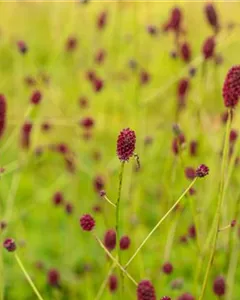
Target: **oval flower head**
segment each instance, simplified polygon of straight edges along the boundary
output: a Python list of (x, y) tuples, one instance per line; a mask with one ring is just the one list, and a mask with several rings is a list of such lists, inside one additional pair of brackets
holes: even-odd
[(130, 157), (132, 157), (134, 153), (136, 141), (136, 136), (134, 131), (128, 128), (124, 129), (120, 132), (120, 133), (117, 140), (117, 154), (118, 156), (121, 161), (128, 161)]
[(224, 103), (226, 107), (234, 108), (237, 104), (240, 96), (240, 65), (235, 65), (237, 66), (233, 66), (228, 72), (225, 79), (223, 86), (223, 90), (222, 92), (224, 100)]

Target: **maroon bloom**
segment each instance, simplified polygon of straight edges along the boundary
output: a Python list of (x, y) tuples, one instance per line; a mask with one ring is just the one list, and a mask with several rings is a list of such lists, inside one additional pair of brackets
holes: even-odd
[(185, 167), (185, 174), (186, 178), (190, 179), (191, 180), (195, 178), (195, 169), (191, 167), (187, 167), (186, 169)]
[(80, 122), (80, 125), (86, 129), (89, 129), (93, 127), (94, 125), (94, 119), (91, 117), (87, 117), (83, 118)]
[(235, 65), (237, 66), (233, 66), (228, 72), (225, 79), (222, 92), (224, 100), (224, 103), (226, 107), (234, 108), (237, 104), (240, 96), (240, 65)]
[(67, 51), (69, 52), (74, 50), (75, 48), (76, 50), (77, 44), (77, 39), (74, 37), (69, 37), (66, 42), (66, 47), (65, 45), (66, 51)]
[(104, 49), (99, 49), (95, 56), (95, 62), (98, 64), (100, 64), (104, 62), (106, 55), (106, 53)]
[(151, 78), (149, 73), (147, 71), (143, 70), (142, 72), (141, 70), (140, 77), (140, 81), (141, 85), (143, 85), (147, 84), (150, 80), (150, 78)]
[(8, 252), (12, 252), (16, 250), (16, 244), (14, 240), (10, 238), (9, 238), (5, 239), (5, 240), (3, 244), (3, 246)]
[(194, 225), (191, 225), (188, 229), (188, 236), (193, 239), (197, 238), (196, 237), (196, 233), (197, 235), (196, 230), (196, 229)]
[(80, 224), (81, 228), (85, 231), (92, 231), (95, 226), (95, 221), (91, 215), (87, 214), (83, 215), (80, 219)]
[(128, 128), (124, 129), (120, 132), (120, 133), (117, 140), (117, 154), (118, 156), (121, 161), (128, 161), (130, 157), (132, 157), (134, 153), (136, 141), (136, 136), (134, 131)]
[(26, 43), (22, 40), (20, 40), (17, 42), (17, 46), (20, 53), (21, 52), (23, 54), (25, 54), (28, 50)]
[(73, 205), (69, 202), (68, 201), (65, 205), (65, 210), (67, 214), (72, 214), (73, 212)]
[(5, 221), (0, 221), (0, 229), (3, 230), (7, 227), (7, 222)]
[(162, 269), (163, 273), (167, 274), (171, 274), (173, 270), (173, 267), (171, 263), (167, 262), (168, 263), (164, 263), (164, 266), (163, 264)]
[(218, 296), (223, 296), (225, 293), (226, 289), (226, 285), (225, 280), (223, 276), (219, 276), (215, 278), (213, 285), (213, 289), (214, 293)]
[(202, 164), (196, 169), (196, 177), (204, 177), (209, 174), (209, 169), (206, 165)]
[(31, 103), (35, 105), (39, 104), (42, 98), (42, 95), (40, 91), (38, 90), (37, 90), (33, 92), (31, 96)]
[(107, 231), (106, 232), (104, 238), (104, 244), (106, 248), (110, 251), (111, 251), (115, 248), (116, 244), (116, 234), (115, 230), (111, 229)]
[(230, 225), (232, 228), (236, 226), (237, 222), (236, 220), (232, 220), (230, 224)]
[(230, 132), (229, 139), (230, 143), (233, 144), (235, 143), (238, 137), (238, 133), (237, 130), (232, 129)]
[(30, 146), (30, 136), (32, 129), (32, 125), (33, 127), (32, 123), (29, 122), (25, 122), (22, 127), (21, 132), (21, 144), (24, 149), (28, 149)]
[(62, 193), (60, 192), (56, 192), (53, 196), (53, 203), (57, 206), (63, 203), (64, 202), (64, 198)]
[(181, 149), (185, 142), (185, 137), (182, 133), (180, 134), (176, 137), (173, 139), (172, 146), (172, 150), (175, 155), (177, 155)]
[(48, 283), (49, 285), (54, 287), (59, 286), (60, 280), (60, 276), (59, 272), (55, 269), (50, 269), (48, 272), (47, 276), (48, 280)]
[(123, 250), (127, 250), (129, 248), (131, 241), (129, 237), (127, 236), (122, 236), (120, 240), (120, 249)]
[(45, 123), (44, 121), (41, 125), (42, 132), (43, 130), (45, 132), (50, 130), (51, 128), (51, 124), (50, 123), (45, 121)]
[(106, 195), (106, 191), (104, 190), (100, 190), (99, 194), (100, 196), (101, 197), (107, 196)]
[(192, 140), (189, 145), (189, 154), (192, 156), (196, 156), (197, 154), (198, 146), (198, 142), (194, 140)]
[(95, 177), (93, 181), (93, 185), (96, 192), (99, 193), (102, 191), (105, 185), (105, 181), (104, 181), (103, 177), (98, 175), (98, 176)]
[(104, 11), (98, 16), (97, 21), (97, 26), (99, 30), (103, 29), (105, 27), (107, 20), (107, 13), (108, 12)]
[(143, 280), (138, 284), (137, 291), (137, 300), (156, 300), (156, 296), (154, 287), (150, 281), (148, 280)]
[(181, 108), (185, 106), (186, 97), (190, 86), (189, 80), (186, 78), (182, 78), (178, 83), (177, 90), (177, 94), (179, 103), (177, 104), (179, 104), (179, 108)]
[(108, 284), (110, 292), (113, 293), (117, 290), (118, 286), (118, 280), (116, 276), (115, 275), (111, 275), (108, 280)]
[(179, 33), (181, 30), (182, 14), (181, 10), (177, 7), (175, 7), (171, 12), (171, 14), (169, 20), (164, 26), (164, 31), (173, 31), (177, 33)]
[(147, 28), (147, 32), (151, 35), (153, 36), (157, 34), (157, 29), (155, 25), (148, 25)]
[(208, 22), (212, 27), (215, 31), (216, 32), (217, 32), (219, 28), (218, 17), (214, 6), (212, 6), (214, 5), (210, 3), (206, 5), (204, 9), (206, 17), (206, 18)]
[(182, 44), (181, 47), (180, 52), (181, 50), (181, 55), (182, 59), (186, 62), (189, 62), (191, 59), (191, 49), (189, 43), (186, 42)]
[(86, 108), (88, 105), (88, 99), (86, 97), (82, 96), (79, 98), (79, 106), (82, 108)]
[(206, 39), (203, 44), (202, 51), (203, 55), (205, 59), (206, 60), (212, 58), (214, 56), (215, 46), (215, 41), (214, 37), (210, 37)]
[(94, 91), (96, 92), (100, 92), (102, 90), (104, 83), (102, 79), (98, 78), (94, 78), (92, 81), (92, 86)]
[(176, 299), (179, 300), (195, 300), (195, 297), (188, 293), (185, 293), (181, 295)]
[(91, 82), (92, 82), (97, 78), (96, 74), (94, 70), (88, 70), (86, 74), (86, 79), (90, 81)]
[(1, 138), (4, 133), (6, 125), (6, 113), (7, 107), (6, 100), (4, 96), (5, 95), (0, 94), (0, 136)]

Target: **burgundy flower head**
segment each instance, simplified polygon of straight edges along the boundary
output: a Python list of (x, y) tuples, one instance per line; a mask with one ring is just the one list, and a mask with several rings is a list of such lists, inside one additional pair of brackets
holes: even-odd
[(80, 219), (80, 224), (81, 228), (85, 231), (92, 231), (95, 226), (95, 221), (91, 215), (87, 214), (83, 215)]
[(237, 66), (233, 66), (228, 72), (225, 79), (223, 86), (223, 90), (222, 92), (224, 100), (224, 103), (226, 107), (234, 108), (237, 104), (240, 96), (240, 65), (235, 65)]
[(217, 13), (214, 6), (212, 6), (214, 5), (210, 3), (206, 5), (204, 9), (206, 17), (206, 18), (208, 22), (213, 28), (215, 31), (216, 32), (218, 31), (219, 27), (218, 18)]
[(185, 167), (185, 174), (186, 178), (190, 179), (191, 180), (195, 178), (195, 169), (191, 167), (187, 167), (186, 169)]
[(182, 44), (181, 47), (180, 52), (181, 50), (181, 55), (182, 59), (186, 62), (189, 62), (191, 59), (191, 49), (189, 43), (186, 42)]
[(179, 300), (195, 300), (195, 297), (188, 293), (185, 293), (181, 295), (176, 299)]
[(181, 10), (177, 7), (176, 7), (171, 11), (171, 15), (168, 22), (164, 26), (164, 31), (174, 31), (178, 33), (181, 30), (182, 14)]
[(96, 54), (95, 57), (95, 62), (98, 64), (102, 64), (104, 62), (106, 55), (106, 53), (104, 49), (99, 49)]
[(151, 78), (149, 73), (147, 71), (143, 70), (142, 72), (141, 70), (140, 77), (140, 81), (141, 85), (143, 85), (147, 84), (150, 80), (150, 78)]
[(183, 98), (185, 97), (188, 91), (190, 84), (189, 85), (189, 80), (187, 78), (183, 78), (179, 81), (177, 89), (178, 98), (182, 99)]
[(16, 245), (14, 240), (10, 238), (9, 238), (5, 239), (5, 240), (3, 244), (3, 246), (8, 252), (12, 252), (16, 250)]
[(189, 145), (189, 154), (192, 156), (196, 156), (197, 154), (198, 146), (198, 142), (194, 140), (192, 140)]
[(137, 300), (156, 300), (156, 296), (154, 287), (150, 281), (148, 280), (143, 280), (138, 284), (137, 291)]
[(117, 140), (117, 154), (118, 156), (121, 161), (128, 161), (130, 157), (132, 157), (134, 153), (136, 141), (136, 136), (134, 131), (128, 128), (124, 129), (120, 132), (120, 133)]
[(231, 221), (230, 225), (232, 228), (236, 226), (237, 222), (235, 219)]
[(123, 250), (127, 250), (129, 248), (131, 241), (129, 237), (127, 236), (122, 236), (120, 240), (120, 249)]
[(96, 92), (100, 92), (102, 89), (104, 85), (104, 83), (102, 79), (98, 78), (94, 78), (92, 81), (92, 86), (94, 91)]
[(108, 284), (110, 292), (113, 293), (117, 290), (118, 286), (118, 280), (116, 276), (115, 275), (111, 275), (108, 280)]
[(60, 275), (58, 271), (55, 269), (50, 269), (48, 272), (47, 276), (48, 280), (48, 283), (49, 285), (54, 287), (59, 286), (60, 279)]
[(209, 174), (209, 169), (206, 165), (202, 164), (196, 169), (196, 177), (204, 177)]
[(95, 177), (93, 181), (93, 185), (96, 192), (99, 193), (102, 191), (105, 185), (105, 182), (102, 176), (99, 175)]
[(31, 103), (35, 105), (39, 104), (42, 98), (42, 95), (40, 91), (38, 90), (37, 90), (33, 92), (31, 96)]
[(66, 47), (66, 51), (67, 51), (69, 52), (74, 50), (75, 48), (76, 50), (77, 44), (77, 39), (74, 37), (69, 37), (66, 42), (66, 46), (64, 47)]
[(171, 263), (167, 262), (168, 263), (164, 263), (164, 265), (162, 267), (162, 271), (166, 274), (171, 274), (173, 270), (173, 267)]
[(42, 123), (41, 126), (42, 131), (46, 132), (50, 130), (52, 126), (51, 125), (49, 122), (46, 121)]
[(6, 100), (3, 94), (0, 94), (0, 138), (4, 133), (6, 125), (6, 113), (7, 107)]
[(213, 289), (214, 293), (218, 296), (223, 296), (225, 293), (226, 289), (226, 285), (225, 280), (223, 276), (218, 276), (214, 281), (213, 285)]
[(17, 43), (18, 50), (23, 54), (25, 54), (28, 50), (26, 43), (22, 40), (19, 40)]
[(86, 108), (88, 105), (88, 99), (86, 97), (82, 96), (79, 98), (79, 106), (82, 108)]
[(115, 248), (116, 244), (116, 234), (115, 230), (111, 229), (107, 231), (106, 232), (104, 238), (104, 244), (106, 248), (110, 251), (111, 251)]
[(148, 25), (147, 28), (147, 32), (151, 35), (153, 36), (157, 34), (157, 29), (155, 25)]
[(66, 213), (70, 215), (71, 214), (73, 213), (73, 204), (69, 202), (68, 201), (65, 205), (65, 209)]
[(236, 141), (238, 137), (238, 131), (233, 129), (230, 131), (229, 139), (230, 143), (234, 144)]
[(91, 82), (92, 82), (97, 78), (96, 74), (94, 70), (88, 70), (86, 73), (86, 79), (90, 81)]
[(91, 117), (87, 117), (83, 118), (80, 122), (80, 125), (86, 129), (89, 129), (93, 127), (94, 125), (94, 119)]
[(59, 205), (63, 203), (64, 199), (63, 194), (60, 192), (56, 192), (53, 196), (53, 202), (55, 205)]
[(107, 13), (108, 12), (104, 11), (98, 16), (97, 21), (97, 26), (99, 30), (100, 28), (100, 30), (104, 28), (106, 24), (107, 20)]
[(181, 148), (184, 144), (186, 140), (185, 139), (184, 133), (183, 135), (182, 133), (178, 135), (178, 136), (173, 139), (172, 146), (172, 150), (175, 155), (177, 155), (181, 149)]
[(203, 44), (202, 51), (203, 55), (205, 59), (206, 60), (212, 58), (214, 56), (215, 46), (215, 41), (214, 37), (210, 37), (206, 39)]
[(197, 235), (196, 230), (196, 229), (194, 225), (190, 225), (192, 226), (189, 226), (188, 231), (188, 235), (190, 238), (195, 239), (196, 237), (196, 233)]
[(30, 145), (30, 136), (32, 129), (33, 126), (32, 123), (28, 122), (25, 122), (22, 127), (21, 132), (21, 144), (24, 149), (28, 149)]

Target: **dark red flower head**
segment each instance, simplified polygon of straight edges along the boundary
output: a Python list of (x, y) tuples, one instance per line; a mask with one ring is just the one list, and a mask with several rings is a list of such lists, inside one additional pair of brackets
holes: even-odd
[(118, 156), (121, 161), (128, 161), (130, 157), (132, 157), (134, 153), (136, 141), (136, 136), (134, 131), (128, 128), (124, 129), (120, 132), (120, 133), (117, 140), (117, 154)]
[(142, 70), (140, 74), (140, 81), (141, 85), (143, 85), (147, 84), (150, 80), (151, 76), (150, 75), (147, 71), (143, 70)]
[(185, 170), (185, 174), (186, 178), (190, 179), (190, 180), (194, 179), (196, 174), (195, 173), (195, 169), (191, 167), (186, 167)]
[(195, 239), (196, 237), (196, 233), (197, 235), (196, 230), (196, 229), (194, 225), (190, 225), (192, 226), (189, 226), (188, 231), (188, 235), (190, 238)]
[(5, 96), (2, 94), (0, 94), (0, 138), (4, 133), (6, 125), (6, 114), (7, 106)]
[(204, 177), (209, 174), (209, 169), (206, 165), (202, 164), (196, 169), (196, 177)]
[(28, 122), (25, 122), (22, 127), (21, 132), (21, 144), (24, 149), (28, 149), (30, 145), (30, 136), (32, 129), (33, 126), (32, 123)]
[(3, 244), (3, 246), (7, 251), (12, 252), (16, 250), (16, 245), (14, 240), (10, 238), (9, 238), (5, 239), (5, 240)]
[(189, 62), (191, 59), (191, 49), (189, 43), (186, 42), (182, 44), (181, 47), (180, 52), (181, 50), (181, 55), (182, 59), (186, 62)]
[(210, 3), (206, 5), (204, 9), (205, 13), (208, 23), (212, 26), (215, 31), (216, 32), (217, 32), (219, 28), (218, 17), (214, 6), (212, 6), (214, 5)]
[(238, 131), (233, 129), (230, 131), (229, 139), (230, 143), (234, 144), (236, 141), (238, 137)]
[(150, 281), (148, 280), (143, 280), (138, 284), (137, 291), (137, 300), (156, 300), (156, 296), (154, 287)]
[(47, 276), (48, 278), (48, 284), (51, 286), (55, 286), (53, 287), (59, 286), (60, 279), (60, 275), (58, 271), (55, 269), (50, 269), (48, 272)]
[(98, 29), (103, 29), (105, 27), (107, 20), (107, 13), (108, 12), (104, 11), (98, 16), (97, 21), (97, 25)]
[(83, 215), (80, 219), (80, 224), (81, 228), (85, 231), (92, 231), (95, 226), (95, 221), (91, 215), (87, 214)]
[(91, 117), (87, 117), (83, 118), (80, 122), (80, 125), (86, 129), (89, 129), (93, 127), (94, 125), (94, 119)]
[(148, 25), (147, 27), (147, 31), (151, 36), (152, 34), (152, 36), (157, 34), (157, 29), (155, 25)]
[(77, 44), (77, 39), (74, 37), (69, 37), (66, 42), (66, 46), (64, 47), (66, 47), (66, 51), (70, 51), (69, 52), (74, 50), (75, 48), (76, 50)]
[(194, 140), (192, 140), (189, 145), (189, 154), (192, 156), (196, 156), (197, 154), (198, 146), (198, 142)]
[(171, 15), (168, 22), (164, 26), (164, 30), (167, 31), (172, 30), (170, 31), (180, 32), (181, 28), (182, 17), (182, 13), (180, 9), (177, 7), (176, 7), (172, 9), (171, 14)]
[(177, 155), (181, 149), (185, 142), (186, 141), (185, 138), (184, 134), (180, 133), (182, 134), (180, 134), (173, 139), (172, 146), (172, 150), (175, 155)]
[(189, 89), (190, 85), (189, 80), (187, 78), (183, 78), (178, 82), (177, 91), (177, 97), (178, 95), (179, 105), (181, 106), (185, 106), (185, 99)]
[(99, 49), (96, 54), (95, 57), (95, 62), (98, 64), (100, 64), (104, 62), (106, 55), (106, 53), (104, 49)]
[(38, 90), (37, 90), (33, 92), (31, 96), (31, 103), (35, 105), (39, 104), (42, 98), (42, 95), (40, 91)]
[(73, 204), (69, 202), (68, 201), (65, 205), (65, 209), (66, 213), (70, 215), (71, 214), (73, 213)]
[(94, 91), (96, 92), (100, 92), (102, 89), (104, 85), (104, 83), (102, 79), (98, 78), (94, 78), (92, 81), (92, 86)]
[(105, 182), (103, 177), (99, 175), (95, 177), (93, 181), (93, 185), (96, 192), (99, 193), (102, 191), (105, 185)]
[(214, 56), (215, 46), (215, 41), (214, 37), (210, 37), (206, 39), (203, 44), (202, 51), (203, 55), (206, 60), (212, 58)]
[(240, 96), (240, 65), (235, 65), (237, 66), (233, 66), (228, 72), (225, 79), (223, 86), (223, 90), (222, 92), (224, 100), (224, 103), (226, 107), (234, 108), (237, 104)]
[(118, 286), (118, 280), (116, 276), (115, 275), (111, 275), (108, 280), (108, 284), (110, 292), (113, 293), (117, 290)]
[(225, 293), (226, 289), (226, 285), (225, 280), (223, 276), (218, 276), (214, 281), (213, 285), (213, 289), (214, 293), (218, 296), (223, 296)]
[(131, 241), (129, 237), (127, 236), (122, 236), (120, 240), (120, 249), (123, 250), (127, 250), (129, 248)]
[(59, 205), (63, 203), (64, 199), (63, 194), (60, 192), (56, 192), (53, 196), (53, 202), (55, 205)]
[(179, 300), (195, 300), (195, 297), (188, 293), (185, 293), (181, 295), (176, 299)]
[(19, 40), (17, 43), (18, 50), (23, 54), (25, 54), (28, 50), (26, 43), (22, 40)]
[(115, 230), (111, 229), (107, 231), (106, 232), (104, 238), (104, 244), (106, 248), (110, 251), (111, 251), (115, 248), (116, 244), (116, 234)]
[(162, 267), (162, 271), (166, 274), (171, 274), (173, 270), (173, 267), (171, 263), (167, 262), (168, 263), (164, 263)]
[(235, 219), (231, 221), (230, 225), (232, 228), (236, 226), (237, 222)]

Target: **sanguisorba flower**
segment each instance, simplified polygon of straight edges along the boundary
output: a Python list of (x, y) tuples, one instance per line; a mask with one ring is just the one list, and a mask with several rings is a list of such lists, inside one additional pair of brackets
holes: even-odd
[(27, 149), (30, 147), (30, 137), (33, 125), (29, 122), (25, 122), (22, 127), (21, 132), (21, 142), (22, 148)]
[(217, 276), (214, 281), (213, 286), (213, 290), (216, 295), (219, 296), (219, 297), (224, 295), (226, 290), (226, 285), (225, 278), (222, 276)]
[(127, 161), (133, 156), (135, 148), (136, 140), (136, 135), (134, 131), (128, 128), (124, 129), (123, 129), (120, 133), (117, 140), (117, 154), (120, 160), (123, 161)]
[(117, 290), (118, 286), (118, 277), (117, 279), (116, 275), (110, 275), (110, 277), (108, 279), (108, 284), (110, 292), (113, 293)]
[(0, 137), (4, 134), (6, 123), (6, 113), (7, 107), (6, 100), (4, 95), (0, 94)]
[(110, 251), (112, 251), (116, 246), (116, 234), (115, 230), (111, 229), (109, 230), (107, 230), (104, 236), (104, 244), (106, 248)]
[(14, 252), (16, 249), (16, 244), (14, 240), (10, 238), (7, 238), (3, 243), (3, 247), (9, 252)]
[(80, 219), (80, 224), (81, 228), (85, 231), (92, 231), (95, 226), (95, 221), (93, 217), (89, 214), (87, 214), (83, 215)]
[(186, 62), (189, 62), (191, 59), (191, 49), (189, 43), (186, 42), (182, 44), (181, 47), (180, 52), (181, 50), (181, 55), (182, 59)]
[(202, 51), (203, 55), (206, 61), (207, 60), (211, 58), (214, 57), (215, 47), (216, 45), (214, 37), (210, 37), (206, 39), (203, 44)]
[(150, 281), (148, 280), (143, 280), (138, 284), (137, 289), (137, 300), (156, 300), (156, 296), (154, 287)]
[(170, 30), (175, 32), (178, 33), (181, 31), (182, 14), (181, 10), (177, 7), (176, 7), (172, 9), (170, 17), (168, 21), (164, 26), (164, 31), (170, 31)]
[(212, 3), (208, 3), (210, 4), (206, 4), (204, 8), (204, 13), (205, 11), (206, 18), (208, 22), (212, 27), (215, 31), (216, 33), (219, 29), (219, 25), (218, 16), (216, 11), (215, 8)]
[(226, 107), (233, 108), (237, 105), (240, 95), (240, 65), (236, 65), (231, 68), (230, 69), (227, 74), (223, 85), (223, 89), (222, 92), (224, 100), (224, 103)]
[(204, 177), (209, 174), (209, 169), (206, 165), (202, 164), (196, 169), (196, 177)]

